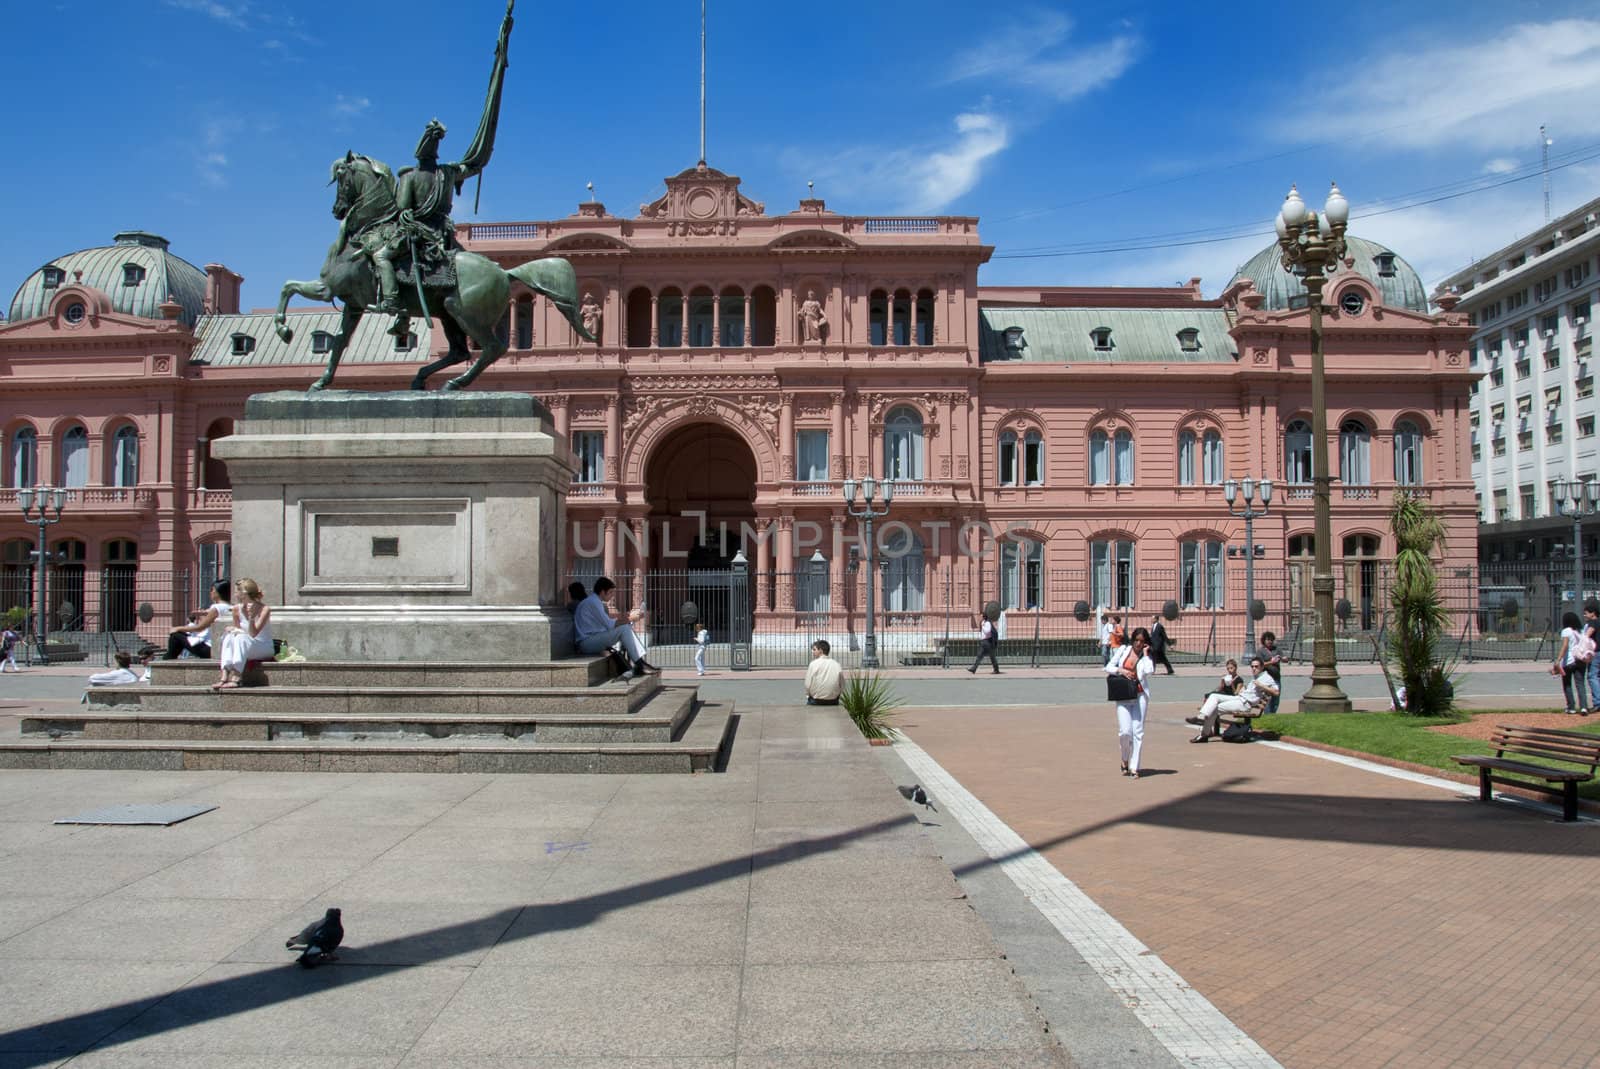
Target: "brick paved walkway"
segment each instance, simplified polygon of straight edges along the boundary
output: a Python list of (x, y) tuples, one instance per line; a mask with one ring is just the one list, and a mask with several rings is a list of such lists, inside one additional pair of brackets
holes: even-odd
[(1506, 805), (1485, 806), (1440, 790), (1260, 745), (1188, 745), (1183, 705), (1169, 704), (1152, 713), (1140, 781), (1120, 777), (1110, 707), (907, 710), (902, 721), (909, 735), (995, 813), (1288, 1068), (1600, 1066), (1600, 841), (1600, 824), (1565, 825)]

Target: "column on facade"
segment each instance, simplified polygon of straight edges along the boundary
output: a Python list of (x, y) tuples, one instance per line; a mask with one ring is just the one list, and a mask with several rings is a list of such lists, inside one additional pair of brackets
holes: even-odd
[(606, 482), (614, 484), (620, 480), (620, 453), (622, 441), (621, 428), (621, 411), (620, 402), (617, 394), (613, 393), (607, 396), (606, 423), (604, 446), (604, 477)]
[(680, 334), (679, 347), (689, 347), (690, 341), (689, 295), (685, 292), (680, 295)]
[[(858, 397), (846, 387), (841, 389), (841, 417), (843, 421), (843, 434), (841, 442), (841, 449), (844, 460), (844, 478), (859, 477), (861, 473), (854, 471), (854, 445), (856, 412)], [(844, 405), (848, 398), (850, 405)]]
[(646, 593), (646, 571), (648, 567), (648, 561), (645, 555), (645, 548), (648, 544), (647, 539), (647, 518), (637, 516), (630, 521), (633, 545), (633, 559), (631, 563), (632, 576), (631, 605), (636, 607), (644, 604)]
[(845, 608), (844, 599), (845, 579), (848, 562), (848, 549), (845, 544), (843, 531), (845, 516), (840, 512), (834, 512), (830, 514), (831, 534), (829, 561), (829, 607), (832, 612), (842, 614)]
[(652, 292), (650, 299), (650, 332), (649, 343), (651, 348), (659, 348), (659, 297)]
[(830, 416), (830, 431), (829, 442), (830, 464), (829, 479), (842, 477), (844, 470), (843, 464), (844, 450), (844, 419), (842, 390), (833, 397)]
[(777, 518), (778, 531), (775, 568), (778, 577), (777, 590), (777, 610), (781, 612), (790, 612), (794, 611), (793, 584), (794, 555), (793, 544), (793, 513), (786, 511)]
[(618, 555), (617, 518), (614, 513), (608, 513), (601, 520), (603, 536), (603, 546), (602, 573), (608, 576), (618, 573)]
[(568, 396), (564, 394), (553, 395), (549, 400), (553, 416), (555, 433), (566, 441), (570, 442), (570, 409)]
[(772, 570), (772, 558), (770, 538), (771, 519), (758, 517), (755, 522), (757, 537), (755, 568), (753, 587), (756, 591), (755, 606), (757, 610), (766, 611), (771, 609), (770, 589)]
[(885, 345), (894, 345), (894, 311), (895, 299), (893, 286), (885, 286)]
[(909, 313), (909, 323), (908, 342), (913, 345), (917, 344), (917, 325), (918, 321), (917, 306), (917, 292), (913, 287), (910, 291), (908, 303)]
[(721, 315), (720, 310), (720, 292), (713, 292), (713, 345), (720, 349), (723, 344)]
[(780, 478), (784, 480), (796, 479), (795, 464), (794, 405), (794, 395), (788, 392), (780, 394), (779, 430)]

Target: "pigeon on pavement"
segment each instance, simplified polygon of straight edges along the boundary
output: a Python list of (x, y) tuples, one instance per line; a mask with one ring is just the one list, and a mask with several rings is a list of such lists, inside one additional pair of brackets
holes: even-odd
[(897, 786), (897, 790), (904, 798), (938, 813), (937, 807), (932, 803), (924, 789), (918, 783), (908, 786)]
[(341, 919), (341, 909), (329, 908), (323, 918), (310, 924), (298, 934), (285, 941), (286, 949), (303, 949), (297, 961), (302, 967), (311, 968), (324, 961), (336, 960), (334, 953), (341, 943), (344, 935)]

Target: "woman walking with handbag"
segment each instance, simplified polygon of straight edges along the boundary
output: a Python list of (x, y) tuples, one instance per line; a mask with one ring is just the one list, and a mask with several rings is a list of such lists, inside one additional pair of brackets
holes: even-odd
[(1154, 665), (1149, 655), (1150, 635), (1146, 628), (1140, 627), (1133, 630), (1130, 645), (1120, 647), (1112, 653), (1110, 661), (1105, 667), (1108, 677), (1108, 698), (1117, 703), (1118, 734), (1122, 774), (1138, 779), (1145, 721), (1150, 697), (1148, 681), (1154, 670)]

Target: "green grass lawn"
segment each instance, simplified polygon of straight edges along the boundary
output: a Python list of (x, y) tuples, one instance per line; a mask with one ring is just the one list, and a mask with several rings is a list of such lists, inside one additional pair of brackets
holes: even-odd
[[(1473, 771), (1450, 760), (1453, 755), (1495, 752), (1488, 742), (1427, 730), (1433, 726), (1466, 722), (1468, 715), (1427, 718), (1387, 712), (1338, 714), (1299, 713), (1264, 716), (1256, 721), (1257, 730), (1318, 742), (1350, 750), (1456, 772)], [(1600, 721), (1573, 719), (1572, 729), (1600, 736)], [(1600, 799), (1600, 781), (1592, 781), (1579, 787), (1580, 797)], [(1474, 711), (1490, 717), (1521, 710)]]

